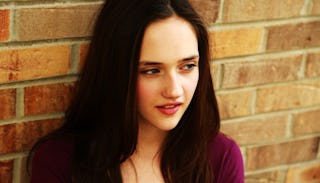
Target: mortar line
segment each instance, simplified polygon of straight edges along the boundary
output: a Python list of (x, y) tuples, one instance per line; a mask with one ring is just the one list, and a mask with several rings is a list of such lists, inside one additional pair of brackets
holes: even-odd
[(70, 65), (69, 74), (74, 74), (78, 73), (78, 67), (80, 58), (79, 54), (80, 56), (80, 46), (77, 44), (73, 44), (71, 47), (71, 52)]
[(253, 90), (253, 93), (251, 107), (251, 115), (256, 114), (257, 100), (257, 89)]
[(16, 108), (15, 106), (16, 112), (16, 117), (19, 118), (23, 117), (24, 115), (24, 88), (17, 88), (16, 91)]
[(298, 73), (298, 79), (302, 79), (305, 78), (306, 72), (306, 68), (308, 55), (306, 52), (305, 55), (304, 53), (302, 57), (300, 69)]
[(246, 167), (247, 161), (247, 149), (244, 147), (242, 147), (241, 149), (240, 147), (243, 159), (244, 167)]
[(10, 22), (9, 29), (9, 42), (13, 41), (14, 39), (15, 41), (15, 10), (12, 6), (12, 4), (9, 9), (10, 11), (10, 19), (9, 24)]
[(218, 76), (217, 81), (217, 88), (220, 89), (221, 89), (223, 81), (224, 73), (224, 65), (223, 64), (219, 64), (218, 73), (219, 71), (217, 78)]
[(17, 82), (3, 83), (0, 84), (0, 90), (5, 89), (20, 88), (32, 86), (46, 85), (49, 84), (68, 83), (77, 81), (78, 77), (78, 75), (64, 75), (66, 76), (61, 76), (46, 78), (30, 80), (18, 81)]
[(286, 50), (279, 52), (273, 52), (259, 53), (251, 55), (240, 55), (232, 57), (220, 58), (216, 58), (214, 59), (214, 63), (221, 63), (236, 62), (241, 61), (241, 62), (245, 60), (249, 62), (250, 61), (255, 61), (258, 59), (269, 59), (281, 57), (286, 57), (290, 56), (301, 55), (307, 53), (314, 52), (318, 52), (320, 51), (320, 47), (311, 47), (309, 48), (305, 48), (293, 50)]
[(280, 170), (281, 171), (287, 170), (288, 168), (292, 168), (299, 167), (303, 165), (313, 165), (319, 163), (320, 163), (320, 161), (319, 159), (315, 159), (315, 160), (299, 162), (293, 163), (282, 165), (281, 165), (270, 167), (265, 168), (256, 170), (247, 170), (246, 172), (246, 176), (248, 175), (252, 175), (257, 174), (269, 172)]
[(269, 37), (269, 32), (267, 28), (264, 28), (262, 32), (261, 43), (260, 42), (259, 52), (262, 53), (266, 52), (267, 45), (268, 35)]
[(269, 117), (286, 115), (291, 114), (295, 114), (307, 112), (311, 111), (320, 110), (320, 105), (317, 106), (307, 107), (299, 109), (291, 109), (279, 111), (275, 111), (264, 113), (255, 114), (248, 116), (244, 116), (228, 119), (222, 120), (221, 122), (225, 124), (232, 123), (239, 123), (244, 122), (248, 120), (252, 120)]
[(319, 82), (320, 78), (320, 77), (315, 77), (311, 78), (304, 78), (300, 80), (294, 80), (280, 81), (269, 83), (256, 84), (256, 85), (241, 86), (230, 88), (224, 88), (217, 90), (216, 91), (217, 94), (221, 94), (234, 93), (244, 91), (248, 91), (256, 89), (265, 89), (267, 88), (280, 86), (298, 84), (303, 84), (306, 82)]
[(5, 50), (15, 49), (24, 48), (33, 48), (47, 46), (69, 45), (70, 45), (79, 43), (78, 44), (89, 42), (90, 42), (90, 36), (86, 36), (88, 37), (79, 37), (61, 38), (51, 39), (43, 40), (39, 40), (21, 41), (17, 41), (0, 43), (0, 49)]
[(291, 138), (286, 138), (278, 139), (275, 141), (266, 141), (258, 144), (256, 143), (249, 144), (243, 145), (240, 147), (245, 147), (249, 149), (253, 148), (266, 146), (270, 146), (278, 144), (294, 142), (295, 141), (299, 141), (314, 138), (319, 138), (320, 133), (316, 133), (312, 134), (307, 134), (299, 136), (295, 136)]
[(286, 138), (290, 138), (293, 137), (293, 114), (291, 113), (289, 114), (288, 115), (287, 125), (286, 132)]
[(304, 3), (303, 8), (301, 10), (300, 15), (304, 16), (302, 15), (308, 15), (311, 9), (313, 4), (312, 0), (305, 0)]
[(285, 169), (284, 172), (284, 174), (283, 172), (280, 178), (283, 183), (286, 183), (287, 176), (289, 167)]
[(12, 153), (0, 155), (0, 160), (12, 160), (14, 159), (26, 157), (28, 154), (28, 152), (26, 151), (24, 152), (22, 152)]
[(18, 158), (14, 160), (13, 175), (13, 183), (20, 183), (21, 181), (21, 166), (22, 168), (21, 163), (21, 158)]
[(216, 21), (216, 23), (222, 23), (223, 19), (222, 21), (223, 17), (224, 9), (224, 4), (225, 4), (224, 0), (220, 0), (219, 8), (218, 17)]
[(250, 29), (255, 28), (267, 27), (276, 26), (281, 26), (289, 24), (293, 24), (308, 23), (320, 20), (320, 16), (318, 15), (313, 15), (311, 16), (297, 17), (282, 19), (263, 20), (248, 22), (237, 22), (221, 24), (222, 23), (213, 24), (210, 26), (208, 28), (209, 31), (220, 31), (233, 29), (237, 29), (250, 28)]
[[(66, 8), (79, 6), (94, 5), (101, 5), (105, 2), (103, 1), (88, 1), (74, 2), (76, 1), (68, 2), (53, 2), (49, 1), (47, 2), (43, 2), (39, 4), (34, 4), (34, 2), (27, 2), (17, 3), (14, 5), (18, 8), (15, 9), (22, 9), (29, 8), (27, 9), (40, 8)], [(31, 4), (28, 4), (29, 3)]]
[(0, 10), (10, 9), (12, 6), (12, 2), (0, 2)]
[(64, 113), (62, 112), (58, 113), (55, 113), (45, 114), (29, 116), (24, 117), (20, 118), (15, 118), (3, 120), (0, 120), (0, 126), (8, 125), (12, 124), (16, 124), (28, 122), (42, 120), (53, 119), (57, 119), (62, 118), (64, 117)]

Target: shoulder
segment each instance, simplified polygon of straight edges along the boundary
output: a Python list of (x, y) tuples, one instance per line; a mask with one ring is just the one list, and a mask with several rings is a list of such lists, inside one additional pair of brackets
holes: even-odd
[(72, 141), (56, 140), (47, 140), (39, 145), (34, 152), (32, 159), (32, 169), (31, 182), (34, 183), (46, 182), (49, 183), (64, 183), (71, 182), (71, 166), (73, 150), (73, 145)]
[(243, 183), (244, 181), (244, 173), (243, 160), (241, 152), (239, 147), (236, 143), (235, 141), (223, 134), (219, 133), (214, 139), (210, 145), (210, 158), (212, 165), (216, 181), (216, 182), (231, 183), (237, 182), (238, 183)]

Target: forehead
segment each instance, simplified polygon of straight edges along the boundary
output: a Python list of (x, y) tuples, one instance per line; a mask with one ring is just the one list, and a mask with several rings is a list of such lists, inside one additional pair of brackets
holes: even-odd
[(198, 43), (195, 32), (191, 24), (185, 20), (177, 16), (173, 16), (168, 18), (151, 23), (146, 29), (143, 39), (142, 44), (140, 56), (140, 61), (152, 61), (165, 62), (181, 60), (181, 59), (189, 57), (192, 55), (198, 55)]

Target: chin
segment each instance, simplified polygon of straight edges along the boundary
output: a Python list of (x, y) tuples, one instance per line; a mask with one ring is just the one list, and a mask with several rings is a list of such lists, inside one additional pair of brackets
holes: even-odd
[(167, 123), (164, 125), (159, 125), (158, 128), (164, 131), (169, 131), (174, 129), (178, 125), (179, 121), (174, 121), (170, 122), (167, 121), (163, 123)]

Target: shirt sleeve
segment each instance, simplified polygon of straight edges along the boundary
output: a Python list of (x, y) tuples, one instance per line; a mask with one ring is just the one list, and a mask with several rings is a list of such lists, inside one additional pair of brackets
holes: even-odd
[(45, 142), (39, 146), (36, 150), (32, 159), (32, 166), (31, 183), (71, 183), (70, 158), (70, 148), (69, 146), (59, 142)]
[(230, 146), (230, 147), (223, 155), (220, 166), (219, 174), (216, 181), (218, 183), (244, 183), (244, 168), (242, 155), (240, 150), (238, 146), (233, 140)]

